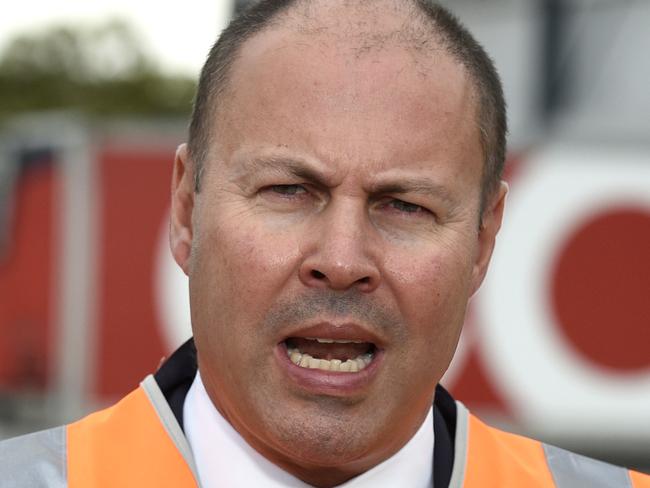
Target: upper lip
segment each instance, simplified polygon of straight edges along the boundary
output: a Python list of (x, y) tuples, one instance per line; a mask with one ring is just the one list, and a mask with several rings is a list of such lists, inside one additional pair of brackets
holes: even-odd
[(337, 340), (346, 340), (366, 342), (374, 344), (378, 348), (383, 348), (385, 341), (383, 338), (376, 334), (366, 326), (353, 322), (347, 321), (339, 322), (321, 321), (315, 324), (297, 327), (288, 332), (282, 339), (283, 342), (290, 337), (307, 338), (319, 338)]

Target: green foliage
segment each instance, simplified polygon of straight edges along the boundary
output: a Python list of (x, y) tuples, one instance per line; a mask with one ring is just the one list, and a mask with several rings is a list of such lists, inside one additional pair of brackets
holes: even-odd
[(162, 73), (130, 27), (121, 21), (111, 21), (106, 24), (89, 28), (54, 27), (42, 32), (23, 35), (14, 39), (0, 56), (0, 119), (17, 113), (43, 110), (74, 109), (93, 115), (184, 116), (189, 113), (195, 86), (194, 80), (180, 76), (170, 76)]

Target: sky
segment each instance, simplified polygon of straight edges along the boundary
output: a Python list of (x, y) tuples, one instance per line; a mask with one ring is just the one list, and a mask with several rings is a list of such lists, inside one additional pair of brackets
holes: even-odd
[(180, 2), (166, 2), (146, 0), (20, 0), (13, 2), (3, 2), (2, 12), (0, 16), (0, 51), (5, 47), (12, 37), (20, 33), (43, 29), (50, 25), (100, 24), (110, 19), (119, 18), (128, 21), (146, 45), (147, 51), (151, 52), (165, 71), (193, 76), (197, 75), (210, 47), (229, 18), (232, 6), (232, 0), (184, 0)]

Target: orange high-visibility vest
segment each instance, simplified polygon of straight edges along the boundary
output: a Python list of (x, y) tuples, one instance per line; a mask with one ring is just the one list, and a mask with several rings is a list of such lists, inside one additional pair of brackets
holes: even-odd
[[(152, 487), (187, 488), (199, 486), (191, 451), (180, 427), (153, 377), (149, 376), (140, 387), (111, 408), (93, 414), (73, 424), (0, 443), (0, 486), (10, 488), (29, 486), (45, 486), (59, 488), (133, 488)], [(576, 454), (523, 437), (503, 432), (486, 425), (469, 413), (461, 403), (457, 402), (457, 414), (454, 463), (449, 488), (507, 488), (511, 487), (572, 488), (650, 488), (650, 477)]]
[(191, 459), (178, 448), (179, 435), (165, 425), (165, 418), (159, 415), (158, 410), (147, 394), (149, 389), (140, 387), (111, 408), (93, 414), (67, 427), (67, 454), (68, 488), (131, 487), (197, 487), (196, 478), (190, 463)]

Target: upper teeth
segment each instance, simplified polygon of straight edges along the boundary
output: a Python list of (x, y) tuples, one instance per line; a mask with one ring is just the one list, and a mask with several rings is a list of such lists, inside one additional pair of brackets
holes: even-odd
[(354, 359), (350, 359), (343, 361), (336, 359), (328, 360), (315, 358), (306, 353), (301, 353), (297, 348), (288, 348), (287, 353), (291, 361), (299, 367), (329, 371), (346, 372), (357, 372), (366, 368), (372, 362), (373, 356), (372, 352), (361, 355)]
[(318, 338), (304, 338), (307, 340), (314, 340), (320, 343), (362, 343), (366, 341), (355, 340), (341, 339), (340, 339)]

